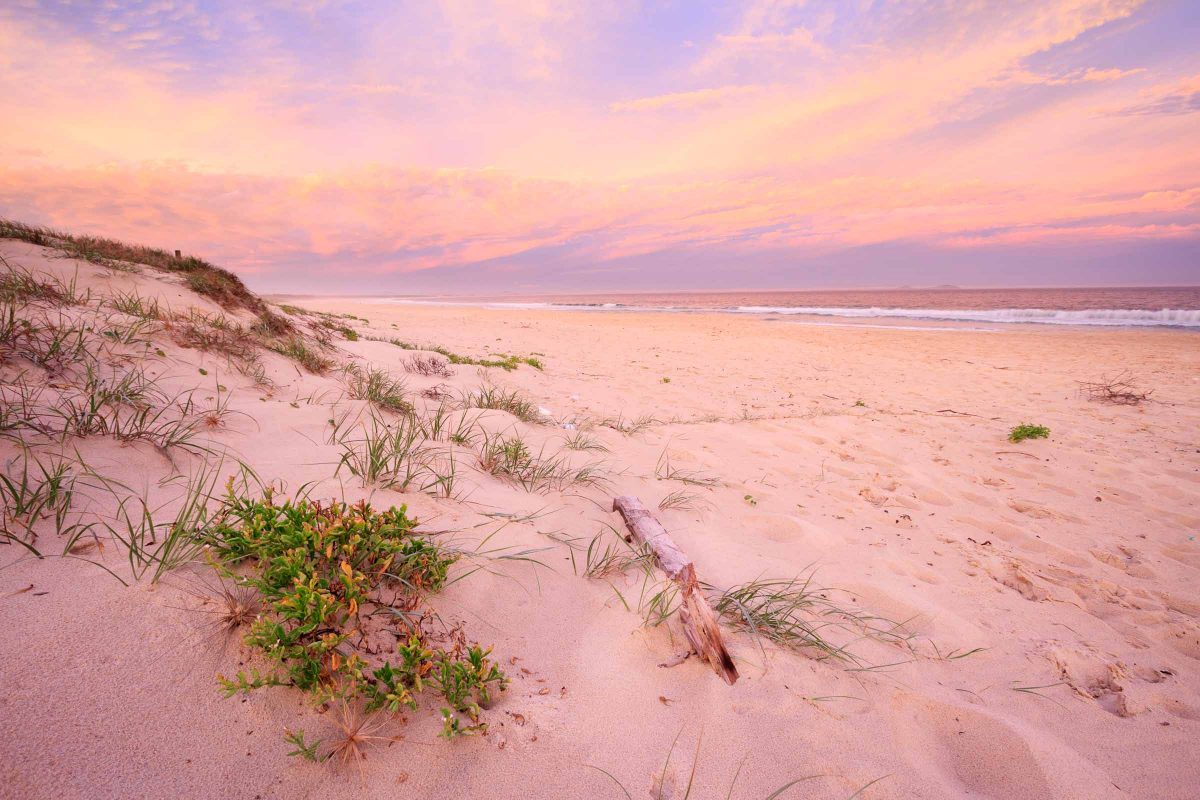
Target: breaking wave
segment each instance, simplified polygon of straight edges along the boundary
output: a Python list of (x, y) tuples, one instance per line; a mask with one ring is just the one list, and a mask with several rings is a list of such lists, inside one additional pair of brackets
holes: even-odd
[(695, 313), (721, 313), (796, 315), (864, 319), (892, 318), (935, 321), (987, 323), (1024, 323), (1087, 326), (1200, 328), (1200, 309), (1094, 309), (1072, 310), (1036, 308), (950, 309), (874, 307), (756, 306), (701, 307), (691, 306), (648, 306), (619, 303), (573, 303), (533, 302), (426, 300), (406, 298), (379, 298), (372, 302), (424, 305), (474, 306), (509, 309), (580, 311), (621, 311)]
[(1200, 309), (1100, 309), (1068, 310), (1025, 308), (981, 309), (977, 310), (831, 307), (791, 307), (739, 306), (732, 310), (742, 313), (830, 316), (854, 318), (898, 318), (946, 321), (1112, 326), (1139, 326), (1200, 327)]

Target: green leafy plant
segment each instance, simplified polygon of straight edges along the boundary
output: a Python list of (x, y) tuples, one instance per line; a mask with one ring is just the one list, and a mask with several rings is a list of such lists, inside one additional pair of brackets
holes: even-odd
[[(443, 587), (457, 555), (418, 533), (404, 506), (377, 511), (364, 502), (352, 505), (336, 501), (324, 504), (305, 499), (275, 504), (270, 495), (260, 500), (230, 495), (208, 540), (226, 571), (236, 570), (261, 599), (262, 609), (245, 640), (276, 664), (269, 672), (238, 673), (234, 678), (217, 677), (226, 694), (247, 693), (268, 686), (291, 686), (308, 693), (316, 703), (336, 703), (345, 710), (342, 741), (351, 743), (323, 756), (299, 734), (288, 734), (296, 756), (321, 759), (339, 753), (344, 759), (361, 754), (352, 745), (374, 737), (364, 733), (374, 712), (418, 708), (417, 696), (427, 688), (438, 692), (450, 707), (450, 715), (465, 714), (472, 725), (478, 724), (481, 711), (507, 683), (506, 675), (489, 658), (490, 650), (453, 635), (447, 648), (427, 630), (426, 616), (415, 612), (423, 596)], [(396, 643), (393, 653), (376, 651), (361, 633), (366, 619), (387, 620)], [(459, 722), (450, 721), (448, 730), (466, 731)]]
[(1048, 438), (1050, 434), (1049, 428), (1041, 425), (1037, 425), (1024, 423), (1012, 428), (1008, 436), (1009, 441), (1016, 443), (1029, 439), (1033, 439)]

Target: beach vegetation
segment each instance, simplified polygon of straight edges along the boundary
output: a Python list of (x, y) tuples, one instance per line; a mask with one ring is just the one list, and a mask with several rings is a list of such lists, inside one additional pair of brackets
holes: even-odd
[(362, 485), (404, 491), (427, 476), (431, 454), (421, 422), (414, 415), (404, 414), (389, 421), (372, 413), (366, 421), (358, 421), (356, 426), (348, 419), (336, 420), (330, 434), (330, 443), (338, 445), (342, 452), (335, 474), (344, 468), (361, 481)]
[(20, 539), (30, 544), (35, 536), (33, 529), (36, 524), (45, 519), (54, 519), (54, 530), (61, 535), (68, 530), (67, 518), (71, 510), (77, 478), (71, 464), (61, 457), (42, 459), (29, 447), (22, 447), (19, 456), (9, 461), (4, 471), (0, 473), (0, 531), (7, 540)]
[(675, 481), (689, 485), (708, 487), (715, 487), (723, 484), (718, 478), (706, 475), (698, 471), (680, 469), (672, 465), (669, 450), (665, 448), (660, 454), (655, 466), (655, 477), (659, 480), (666, 480)]
[(515, 434), (507, 435), (502, 433), (490, 434), (484, 431), (478, 459), (481, 469), (493, 476), (509, 480), (530, 492), (542, 492), (565, 488), (571, 485), (597, 485), (606, 482), (598, 464), (590, 464), (580, 467), (573, 467), (568, 459), (560, 455), (548, 455), (543, 447), (535, 453), (523, 438)]
[(395, 338), (366, 337), (373, 341), (382, 341), (405, 350), (437, 353), (447, 359), (450, 364), (502, 369), (512, 371), (524, 364), (540, 371), (544, 369), (544, 364), (538, 357), (500, 354), (490, 357), (474, 357), (458, 354), (440, 345), (428, 344), (419, 344)]
[(368, 401), (380, 409), (398, 413), (413, 413), (414, 407), (406, 398), (407, 387), (403, 380), (380, 368), (352, 364), (345, 369), (347, 386), (350, 396), (355, 399)]
[(318, 346), (299, 335), (291, 335), (269, 344), (269, 349), (296, 362), (310, 372), (319, 375), (323, 374), (335, 366), (335, 362), (321, 351)]
[(1037, 439), (1048, 438), (1050, 434), (1050, 429), (1046, 426), (1024, 423), (1011, 428), (1007, 439), (1011, 442), (1018, 443), (1030, 439)]
[[(27, 268), (9, 264), (6, 260), (0, 259), (3, 271), (0, 275), (0, 299), (7, 301), (33, 302), (59, 306), (83, 305), (90, 300), (90, 291), (82, 290), (78, 287), (78, 277), (75, 273), (69, 281), (48, 273), (38, 274)], [(3, 230), (3, 220), (0, 220), (0, 234)]]
[[(670, 765), (682, 731), (682, 729), (672, 742), (662, 767), (652, 778), (649, 795), (652, 800), (669, 800), (678, 796), (685, 800), (691, 798), (695, 786), (696, 772), (701, 760), (700, 755), (702, 740), (702, 734), (698, 737), (690, 769), (687, 773), (687, 783), (681, 789), (672, 785)], [(788, 781), (764, 797), (763, 800), (777, 800), (790, 788), (804, 782), (822, 777), (822, 775), (810, 775)], [(632, 800), (634, 796), (625, 785), (610, 772), (594, 765), (588, 764), (586, 766), (597, 771), (609, 779), (622, 793), (627, 800)], [(725, 796), (725, 800), (731, 800), (746, 760), (742, 758), (734, 772)], [(861, 794), (861, 789), (847, 800), (852, 800)]]
[(867, 639), (894, 644), (905, 644), (911, 637), (902, 624), (853, 608), (849, 602), (835, 599), (842, 592), (815, 584), (811, 570), (806, 576), (787, 579), (758, 578), (720, 591), (707, 587), (716, 611), (726, 622), (783, 647), (811, 652), (818, 658), (861, 663), (849, 648), (856, 641)]
[(662, 424), (660, 420), (650, 414), (643, 415), (630, 419), (625, 418), (623, 414), (600, 420), (598, 424), (618, 431), (627, 436), (634, 435), (653, 425)]
[(524, 422), (534, 424), (544, 424), (549, 421), (538, 409), (535, 403), (523, 395), (519, 390), (502, 388), (486, 382), (474, 391), (466, 392), (460, 401), (463, 408), (474, 408), (504, 411)]
[(664, 496), (657, 505), (660, 510), (698, 511), (712, 506), (699, 493), (685, 489), (677, 489)]
[(479, 413), (472, 414), (467, 410), (458, 409), (451, 404), (443, 401), (420, 419), (426, 438), (437, 441), (443, 441), (462, 446), (471, 447), (478, 441), (483, 432), (479, 422)]
[(583, 451), (609, 452), (609, 448), (594, 437), (581, 430), (577, 430), (564, 437), (564, 447), (571, 450)]
[[(404, 506), (377, 511), (367, 504), (320, 503), (305, 499), (276, 502), (270, 494), (258, 500), (230, 494), (209, 539), (222, 570), (258, 591), (263, 609), (251, 625), (245, 641), (272, 664), (267, 672), (255, 670), (217, 679), (227, 697), (269, 686), (292, 686), (307, 694), (315, 704), (337, 706), (339, 734), (330, 750), (320, 752), (321, 741), (308, 741), (301, 730), (286, 734), (296, 756), (316, 760), (361, 761), (363, 748), (390, 719), (377, 713), (418, 709), (418, 697), (429, 689), (442, 699), (443, 734), (449, 737), (480, 729), (482, 712), (507, 685), (509, 679), (490, 657), (490, 649), (470, 642), (460, 635), (438, 636), (430, 628), (430, 616), (416, 612), (424, 597), (444, 587), (458, 555), (419, 533)], [(368, 618), (386, 626), (395, 648), (377, 650), (363, 633)]]
[(1132, 372), (1124, 370), (1115, 375), (1101, 378), (1095, 381), (1080, 382), (1080, 390), (1085, 397), (1092, 401), (1113, 405), (1137, 406), (1150, 400), (1154, 390), (1144, 390), (1138, 383)]
[(450, 378), (455, 374), (448, 360), (438, 355), (415, 354), (404, 360), (404, 367), (408, 372), (425, 376)]

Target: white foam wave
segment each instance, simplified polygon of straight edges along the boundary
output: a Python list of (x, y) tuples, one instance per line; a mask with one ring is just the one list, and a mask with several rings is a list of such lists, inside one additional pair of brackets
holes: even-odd
[(1097, 309), (1071, 310), (1032, 308), (966, 309), (920, 309), (881, 307), (807, 307), (785, 306), (743, 306), (714, 308), (667, 306), (641, 306), (616, 303), (571, 303), (491, 301), (469, 302), (449, 300), (426, 300), (406, 298), (379, 298), (372, 302), (420, 305), (469, 306), (516, 310), (607, 311), (725, 313), (824, 316), (859, 319), (893, 318), (950, 322), (1019, 323), (1089, 326), (1161, 327), (1200, 328), (1200, 309)]
[(1032, 308), (1012, 308), (969, 310), (885, 308), (740, 306), (733, 310), (739, 313), (763, 313), (861, 318), (896, 318), (995, 323), (1026, 323), (1076, 325), (1200, 327), (1200, 310), (1188, 309), (1102, 309), (1068, 310)]

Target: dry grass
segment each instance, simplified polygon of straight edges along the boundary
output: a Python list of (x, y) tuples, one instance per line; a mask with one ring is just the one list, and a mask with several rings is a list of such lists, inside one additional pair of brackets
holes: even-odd
[(404, 367), (408, 372), (425, 376), (450, 378), (455, 374), (447, 360), (437, 355), (414, 354), (405, 360)]
[(207, 643), (223, 654), (245, 629), (254, 622), (263, 610), (263, 601), (257, 589), (241, 582), (235, 577), (197, 575), (183, 579), (182, 591), (198, 601), (198, 606), (183, 609), (202, 615), (203, 620), (197, 628), (198, 635)]
[(1141, 389), (1132, 373), (1128, 370), (1124, 370), (1111, 377), (1103, 377), (1097, 381), (1079, 383), (1081, 392), (1088, 400), (1114, 405), (1136, 406), (1151, 399), (1152, 390), (1146, 391)]
[(380, 712), (369, 713), (342, 699), (336, 707), (334, 722), (339, 731), (338, 737), (333, 740), (331, 749), (327, 758), (338, 762), (341, 767), (353, 763), (359, 767), (361, 779), (362, 762), (366, 759), (368, 748), (396, 741), (398, 737), (381, 734), (391, 721), (388, 716)]

